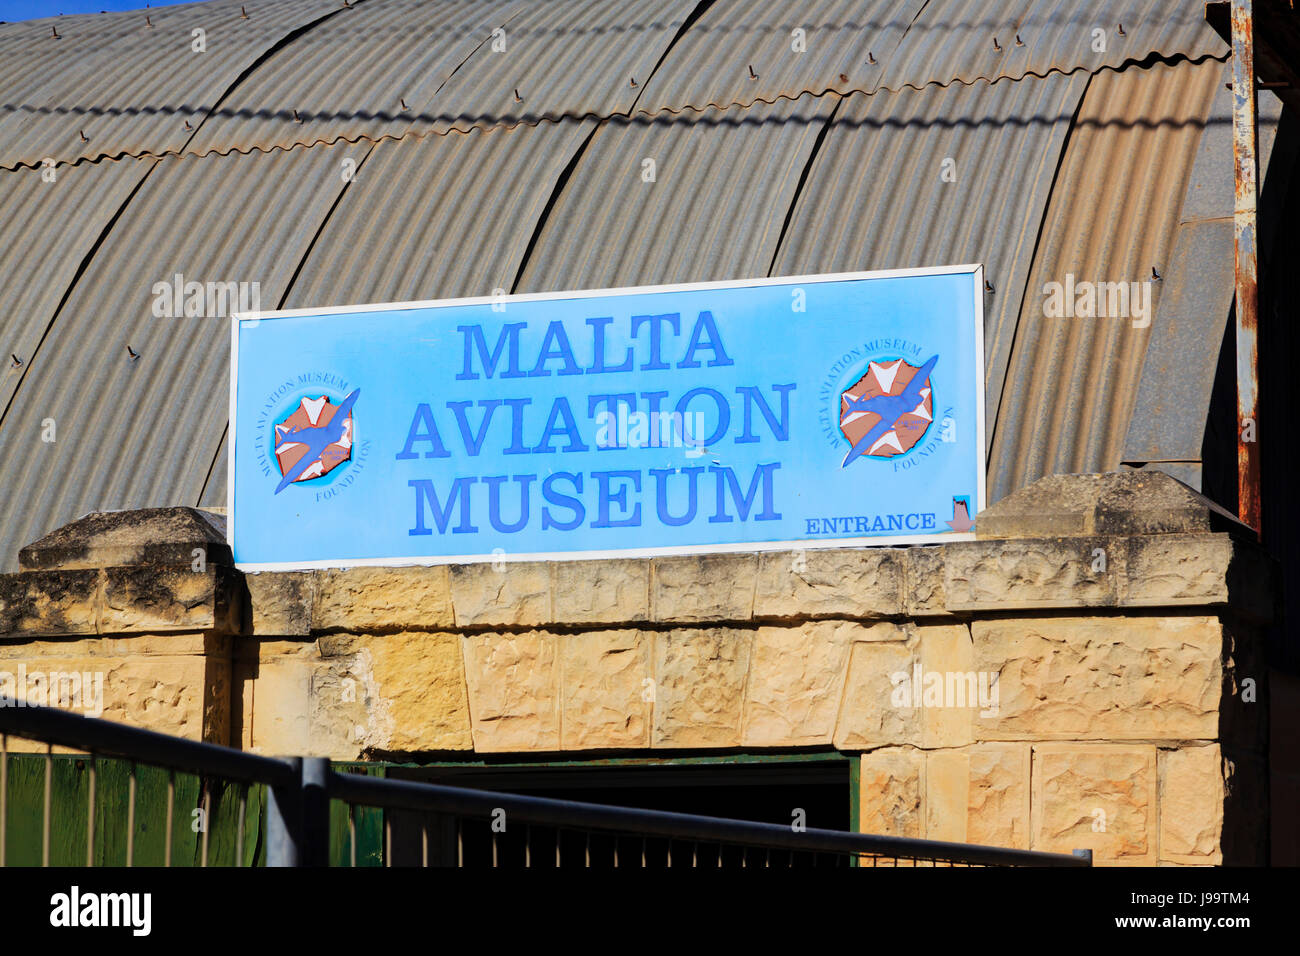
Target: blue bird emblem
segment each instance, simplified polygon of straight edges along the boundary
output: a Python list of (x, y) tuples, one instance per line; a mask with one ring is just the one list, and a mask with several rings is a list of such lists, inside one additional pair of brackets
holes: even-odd
[[(874, 362), (858, 385), (873, 377), (883, 393), (869, 396), (844, 393), (844, 402), (841, 414), (841, 429), (853, 444), (842, 462), (843, 467), (865, 454), (874, 454), (878, 446), (892, 449), (893, 454), (901, 454), (921, 438), (933, 417), (926, 407), (931, 406), (929, 378), (938, 360), (937, 353), (919, 367), (898, 393), (891, 394), (894, 377), (907, 364), (899, 359), (886, 383), (881, 381), (882, 373)], [(879, 420), (854, 441), (847, 426), (856, 418), (860, 418), (864, 413), (877, 416)], [(905, 430), (916, 434), (908, 434), (904, 440), (899, 434), (903, 419), (910, 416), (921, 421), (907, 421)]]
[[(350, 456), (351, 438), (350, 419), (352, 409), (359, 395), (359, 389), (353, 389), (334, 410), (328, 421), (322, 425), (302, 424), (302, 420), (312, 421), (306, 409), (308, 402), (304, 399), (300, 407), (302, 418), (290, 425), (300, 415), (298, 410), (276, 429), (277, 457), (283, 448), (288, 448), (295, 452), (297, 445), (305, 446), (305, 450), (297, 460), (284, 471), (274, 493), (278, 494), (315, 465), (320, 464), (320, 474), (324, 474)], [(347, 432), (346, 448), (327, 454), (330, 447), (340, 445)], [(327, 406), (322, 399), (319, 410)]]

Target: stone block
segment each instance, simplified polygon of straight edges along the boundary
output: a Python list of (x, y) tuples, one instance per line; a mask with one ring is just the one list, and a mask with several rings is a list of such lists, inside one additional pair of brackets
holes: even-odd
[(1220, 704), (1222, 626), (1215, 617), (1071, 617), (977, 620), (972, 623), (976, 671), (998, 672), (998, 713), (994, 716), (975, 715), (975, 735), (981, 740), (1088, 740), (1213, 739), (1217, 736)]
[(101, 600), (100, 572), (95, 570), (51, 570), (0, 575), (0, 636), (10, 637), (96, 634)]
[(188, 567), (166, 567), (142, 566), (109, 568), (104, 571), (104, 586), (100, 630), (106, 633), (152, 632), (220, 627), (229, 623), (217, 619), (217, 574), (215, 569), (197, 573)]
[(730, 554), (693, 555), (653, 559), (651, 574), (651, 604), (653, 620), (673, 623), (748, 621), (752, 618), (759, 557), (755, 554)]
[[(971, 611), (1092, 606), (1114, 606), (1117, 602), (1118, 582), (1124, 574), (1123, 551), (1108, 539), (1082, 537), (1061, 539), (1022, 539), (952, 543), (945, 547), (945, 586), (948, 611)], [(1105, 553), (1105, 570), (1095, 570), (1102, 567), (1096, 552), (1099, 548)]]
[(868, 629), (854, 622), (824, 621), (789, 627), (760, 627), (755, 632), (747, 685), (742, 745), (749, 747), (775, 747), (831, 744), (848, 669), (848, 657), (857, 637)]
[(369, 746), (392, 752), (418, 752), (472, 749), (468, 698), (462, 660), (462, 637), (448, 633), (405, 632), (373, 637), (366, 641), (362, 664), (369, 663), (369, 673), (362, 682), (374, 699), (368, 702), (365, 741)]
[(566, 750), (598, 750), (650, 746), (655, 689), (651, 676), (653, 635), (633, 629), (582, 632), (559, 637), (562, 681), (562, 747)]
[(655, 633), (655, 701), (652, 746), (678, 748), (734, 747), (740, 745), (743, 702), (753, 639), (753, 631), (731, 628), (677, 629)]
[(312, 630), (336, 629), (349, 631), (421, 628), (450, 628), (455, 626), (447, 568), (443, 566), (429, 567), (362, 567), (317, 571), (315, 600), (312, 621)]
[(249, 633), (256, 636), (304, 636), (310, 634), (314, 607), (317, 572), (262, 572), (245, 574), (245, 580), (249, 595), (251, 617)]
[(451, 599), (455, 610), (455, 625), (460, 628), (482, 626), (533, 626), (548, 623), (551, 619), (550, 570), (545, 562), (505, 562), (500, 564), (484, 563), (450, 566)]
[(910, 680), (915, 659), (915, 643), (902, 640), (906, 632), (895, 624), (881, 624), (872, 629), (898, 637), (894, 640), (854, 642), (851, 650), (843, 698), (833, 740), (834, 745), (840, 750), (868, 750), (883, 746), (917, 742), (921, 734), (921, 711), (896, 693), (900, 680)]
[(946, 549), (942, 546), (915, 546), (905, 550), (904, 571), (904, 614), (914, 617), (948, 615), (945, 579), (945, 557)]
[(965, 840), (976, 844), (1023, 849), (1029, 849), (1031, 758), (1030, 744), (980, 744), (968, 748), (970, 777), (968, 793), (968, 814)]
[(562, 624), (634, 623), (649, 620), (649, 596), (650, 562), (645, 559), (611, 559), (607, 560), (563, 561), (551, 564), (552, 621)]
[(903, 613), (903, 564), (905, 552), (899, 549), (863, 548), (765, 551), (758, 555), (758, 578), (752, 615), (756, 618), (798, 619), (830, 616), (868, 619), (897, 615)]
[(1157, 759), (1155, 746), (1060, 743), (1033, 746), (1031, 848), (1035, 850), (1068, 853), (1076, 849), (1093, 849), (1095, 865), (1154, 865), (1157, 859)]
[(559, 673), (556, 635), (534, 631), (518, 634), (473, 633), (462, 638), (474, 749), (481, 752), (556, 751), (560, 750), (560, 711)]
[(1219, 745), (1213, 744), (1162, 751), (1159, 756), (1160, 782), (1160, 860), (1188, 864), (1218, 864), (1222, 862), (1220, 843), (1223, 828), (1225, 800), (1224, 775)]
[(925, 781), (925, 838), (951, 842), (967, 842), (968, 818), (971, 784), (970, 754), (961, 750), (940, 750), (926, 754)]
[(1163, 606), (1186, 604), (1205, 606), (1228, 603), (1228, 575), (1234, 549), (1232, 538), (1223, 534), (1186, 534), (1139, 537), (1127, 539), (1127, 572), (1122, 602), (1126, 606)]
[(859, 832), (910, 838), (923, 838), (923, 812), (925, 753), (911, 748), (888, 748), (865, 754), (860, 759), (860, 797)]
[[(982, 681), (974, 666), (972, 638), (965, 624), (950, 625), (931, 624), (927, 625), (909, 625), (909, 632), (914, 635), (921, 667), (920, 728), (919, 744), (925, 748), (960, 747), (972, 742), (975, 715), (986, 705), (995, 706), (996, 682), (991, 676)], [(913, 693), (912, 706), (919, 704)]]

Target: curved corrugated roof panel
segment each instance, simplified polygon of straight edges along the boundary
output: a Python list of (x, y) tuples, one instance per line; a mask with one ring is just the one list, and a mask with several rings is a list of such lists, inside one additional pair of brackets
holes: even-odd
[[(240, 75), (296, 29), (344, 8), (330, 0), (233, 0), (211, 0), (207, 2), (116, 14), (82, 15), (20, 23), (27, 52), (6, 52), (0, 67), (0, 168), (37, 164), (46, 156), (64, 162), (124, 155), (160, 154), (181, 150)], [(205, 52), (194, 52), (195, 29), (202, 29)], [(57, 27), (62, 39), (50, 39), (51, 26)], [(240, 5), (247, 9), (247, 19), (241, 18)]]
[[(342, 145), (302, 150), (165, 158), (158, 161), (74, 287), (0, 426), (0, 487), (13, 496), (21, 490), (23, 507), (10, 509), (0, 527), (0, 552), (5, 570), (12, 570), (20, 546), (88, 511), (197, 501), (218, 451), (228, 414), (229, 320), (225, 315), (160, 317), (154, 314), (159, 283), (171, 283), (179, 272), (187, 282), (258, 282), (260, 306), (274, 309), (342, 185), (338, 172), (342, 157), (360, 158), (364, 147)], [(57, 441), (41, 442), (43, 420), (55, 420)]]
[(880, 85), (888, 89), (1009, 78), (1077, 71), (1091, 72), (1145, 59), (1153, 53), (1168, 58), (1179, 56), (1195, 59), (1227, 55), (1228, 47), (1204, 21), (1204, 0), (1100, 0), (1094, 3), (1045, 3), (1040, 0), (929, 0), (888, 61)]
[(752, 3), (748, 0), (715, 0), (683, 34), (658, 71), (639, 107), (652, 112), (690, 107), (748, 105), (756, 101), (771, 103), (780, 97), (793, 98), (807, 92), (873, 90), (884, 66), (925, 0), (815, 0), (797, 5)]
[(519, 0), (366, 0), (312, 27), (268, 57), (228, 95), (186, 149), (194, 153), (279, 147), (397, 136), (413, 125), (429, 128), (438, 117), (426, 110), (432, 97), (464, 61), (519, 9)]
[(531, 124), (562, 118), (603, 117), (632, 111), (647, 82), (694, 7), (694, 0), (663, 0), (654, 4), (629, 4), (620, 0), (554, 0), (545, 4), (524, 4), (506, 25), (497, 41), (480, 46), (424, 109), (438, 116), (432, 128), (466, 130), (474, 126)]
[[(988, 496), (992, 502), (1046, 474), (1106, 471), (1119, 467), (1151, 327), (1138, 328), (1130, 318), (1047, 318), (1044, 288), (1048, 282), (1105, 282), (1144, 282), (1169, 261), (1190, 173), (1223, 65), (1213, 61), (1101, 72), (1092, 78), (1064, 155), (1045, 221), (1019, 320), (992, 445)], [(1162, 282), (1150, 283), (1154, 322), (1158, 322)]]
[(516, 291), (529, 292), (749, 278), (767, 275), (785, 220), (807, 161), (838, 97), (825, 97), (756, 105), (746, 110), (710, 110), (697, 114), (607, 119), (595, 133), (546, 221)]
[(29, 363), (83, 261), (92, 253), (100, 236), (151, 167), (152, 160), (129, 160), (44, 169), (0, 170), (0, 251), (0, 327), (3, 331), (0, 353), (0, 410), (4, 410), (29, 368)]
[(498, 288), (510, 291), (518, 274), (529, 240), (564, 169), (595, 126), (595, 120), (564, 121), (560, 123), (476, 131), (377, 144), (357, 172), (308, 256), (284, 306), (298, 308), (490, 295)]
[(1038, 232), (1065, 138), (1087, 81), (1083, 74), (960, 86), (850, 96), (839, 109), (809, 173), (772, 272), (781, 275), (920, 267), (980, 262), (993, 289), (985, 298), (986, 380), (988, 384), (988, 421), (993, 421)]

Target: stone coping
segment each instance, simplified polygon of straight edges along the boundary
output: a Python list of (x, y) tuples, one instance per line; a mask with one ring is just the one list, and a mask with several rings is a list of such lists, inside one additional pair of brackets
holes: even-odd
[(148, 566), (30, 571), (0, 576), (0, 636), (43, 636), (214, 628), (252, 635), (300, 636), (337, 630), (525, 628), (551, 626), (772, 622), (838, 618), (853, 620), (956, 618), (991, 611), (1220, 607), (1259, 624), (1273, 619), (1275, 567), (1259, 547), (1220, 533), (976, 540), (905, 548), (862, 548), (617, 559), (249, 573), (215, 565), (197, 573), (189, 567)]

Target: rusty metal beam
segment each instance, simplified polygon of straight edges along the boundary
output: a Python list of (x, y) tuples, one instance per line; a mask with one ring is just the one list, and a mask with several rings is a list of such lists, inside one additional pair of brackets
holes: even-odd
[(1238, 515), (1243, 522), (1259, 532), (1261, 528), (1260, 470), (1261, 428), (1258, 403), (1258, 298), (1256, 220), (1257, 196), (1257, 140), (1253, 0), (1231, 0), (1231, 28), (1233, 59), (1233, 133), (1235, 177), (1235, 202), (1234, 211), (1236, 291), (1235, 307), (1238, 426)]

